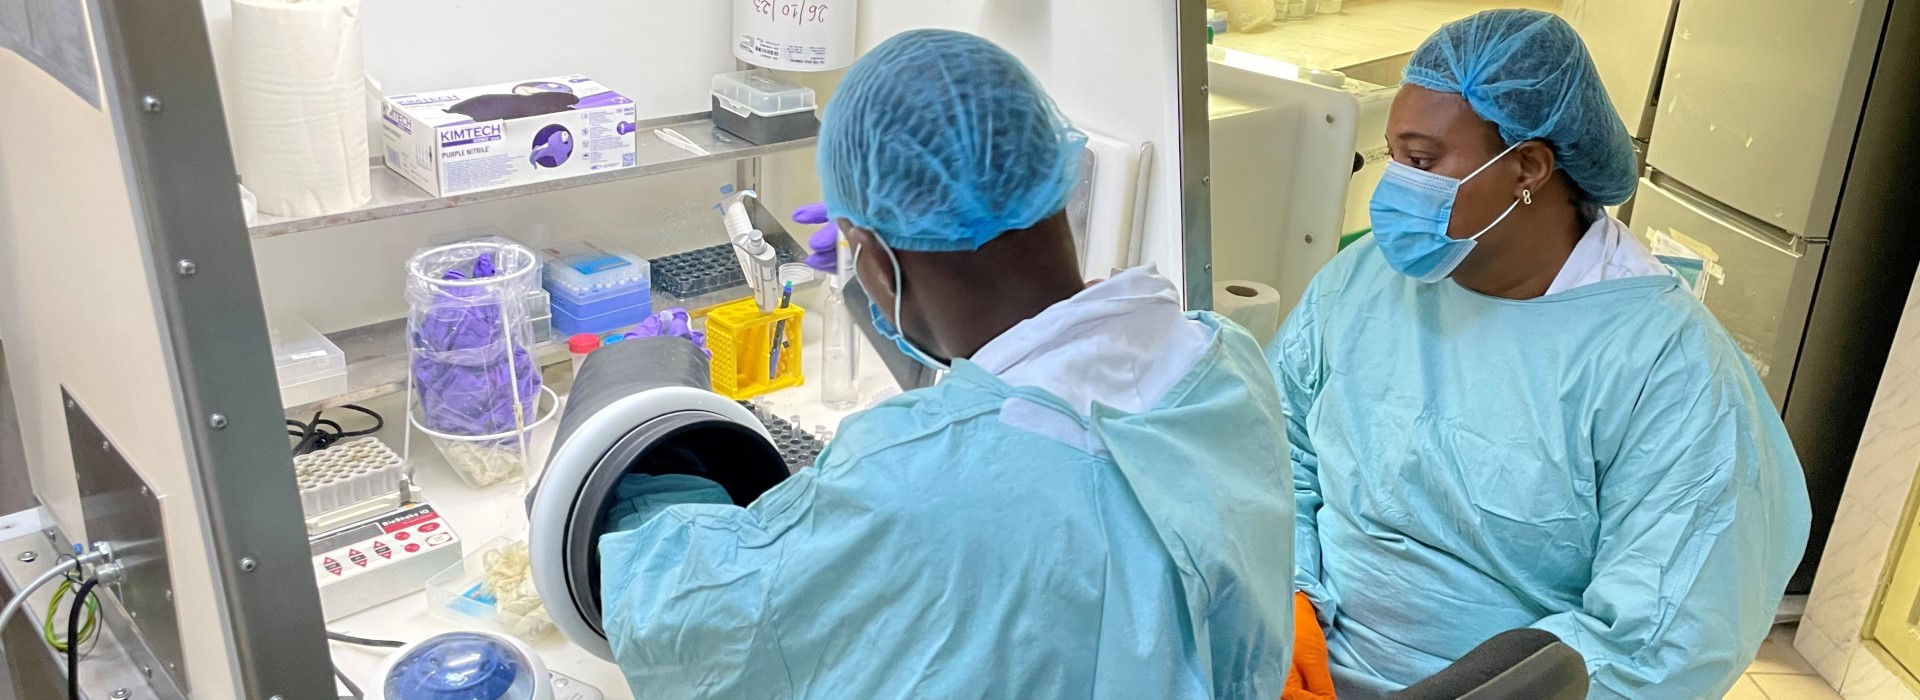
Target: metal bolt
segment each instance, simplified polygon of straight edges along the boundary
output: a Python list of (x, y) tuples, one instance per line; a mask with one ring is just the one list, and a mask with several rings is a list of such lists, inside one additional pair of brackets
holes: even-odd
[(102, 440), (101, 444), (101, 448), (103, 452), (111, 452), (111, 446), (110, 442)]
[(1211, 180), (1210, 175), (1203, 175), (1201, 179), (1201, 184), (1204, 186), (1210, 186), (1210, 182)]
[(209, 424), (212, 428), (217, 430), (222, 429), (227, 426), (228, 422), (227, 418), (223, 414), (215, 413), (210, 415), (208, 420)]
[(150, 95), (142, 97), (142, 105), (145, 112), (152, 113), (158, 113), (163, 109), (163, 104), (157, 97)]
[(1336, 119), (1334, 115), (1329, 114), (1325, 116), (1325, 121), (1330, 124), (1334, 123)]
[(114, 700), (126, 700), (131, 696), (130, 691), (124, 688), (115, 689), (110, 696)]
[(168, 662), (167, 665), (168, 670), (171, 672), (177, 673), (179, 669), (178, 668), (178, 664), (174, 662)]
[(1305, 243), (1311, 244), (1315, 241), (1314, 236), (1310, 234), (1305, 234), (1304, 239)]
[(64, 403), (68, 409), (73, 409), (77, 408), (76, 404), (73, 400), (69, 399)]
[(148, 486), (142, 485), (139, 490), (141, 496), (150, 496), (150, 490)]
[(18, 557), (19, 561), (25, 563), (31, 563), (37, 560), (38, 556), (36, 552), (31, 550), (20, 552)]
[(139, 615), (138, 611), (129, 611), (130, 619), (135, 620), (139, 620)]
[(197, 273), (197, 265), (189, 259), (182, 259), (176, 262), (177, 273), (181, 276), (186, 277), (190, 277)]
[(173, 592), (169, 589), (164, 592), (163, 596), (166, 601), (171, 602), (173, 599)]
[(1203, 85), (1199, 87), (1199, 91), (1203, 94), (1208, 94), (1210, 91), (1210, 85)]
[(1208, 272), (1211, 272), (1213, 269), (1211, 262), (1209, 262), (1204, 264), (1203, 269)]
[(243, 557), (239, 563), (240, 568), (242, 572), (250, 573), (257, 569), (258, 564), (257, 560), (252, 557)]
[(151, 665), (142, 665), (141, 668), (143, 675), (147, 678), (152, 678), (153, 673)]

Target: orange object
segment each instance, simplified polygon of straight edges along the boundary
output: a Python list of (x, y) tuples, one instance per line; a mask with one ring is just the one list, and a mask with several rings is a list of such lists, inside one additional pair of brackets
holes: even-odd
[(1295, 636), (1293, 642), (1292, 666), (1281, 700), (1337, 700), (1330, 672), (1329, 654), (1325, 635), (1317, 620), (1315, 609), (1305, 594), (1296, 592), (1294, 599)]
[[(741, 401), (803, 383), (801, 369), (801, 327), (805, 312), (801, 307), (792, 305), (762, 314), (752, 296), (714, 309), (706, 316), (707, 347), (712, 353), (710, 368), (713, 392)], [(782, 343), (776, 359), (773, 349), (775, 342)], [(784, 337), (775, 339), (776, 331), (783, 333)]]

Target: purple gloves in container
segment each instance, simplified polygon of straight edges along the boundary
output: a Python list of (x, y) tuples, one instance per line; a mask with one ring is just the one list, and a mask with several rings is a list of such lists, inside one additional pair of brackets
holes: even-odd
[(527, 472), (524, 432), (537, 422), (542, 378), (533, 354), (532, 329), (527, 299), (539, 281), (538, 260), (532, 251), (505, 238), (489, 237), (420, 250), (408, 261), (407, 298), (410, 306), (408, 336), (412, 390), (420, 410), (410, 421), (429, 434), (458, 476), (476, 488), (518, 478)]
[(824, 203), (816, 203), (801, 207), (793, 212), (792, 218), (798, 224), (825, 224), (808, 238), (807, 246), (810, 254), (803, 262), (813, 269), (830, 274), (838, 274), (836, 249), (839, 232), (838, 225), (832, 221)]
[(690, 315), (685, 308), (676, 307), (654, 314), (643, 321), (631, 332), (625, 335), (630, 338), (670, 336), (683, 338), (695, 343), (710, 359), (711, 353), (705, 345), (706, 337), (704, 333), (692, 329)]
[[(497, 434), (517, 429), (512, 404), (512, 374), (518, 374), (519, 393), (523, 402), (522, 421), (532, 421), (539, 397), (540, 376), (525, 343), (513, 344), (512, 373), (504, 359), (508, 346), (496, 289), (485, 287), (441, 287), (444, 297), (429, 306), (412, 330), (413, 359), (411, 365), (427, 428), (449, 434), (475, 436)], [(453, 268), (442, 273), (445, 280), (490, 278), (495, 273), (492, 253), (479, 255), (469, 273)]]

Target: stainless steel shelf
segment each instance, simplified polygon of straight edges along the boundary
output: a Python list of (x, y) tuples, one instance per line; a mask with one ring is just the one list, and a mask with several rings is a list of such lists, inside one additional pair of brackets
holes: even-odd
[[(708, 112), (643, 121), (636, 125), (636, 167), (447, 197), (433, 197), (390, 169), (377, 159), (370, 165), (372, 197), (366, 205), (356, 210), (305, 218), (282, 217), (261, 213), (257, 224), (249, 228), (252, 239), (259, 239), (451, 208), (661, 174), (810, 147), (817, 141), (814, 137), (767, 145), (754, 144), (714, 127)], [(651, 132), (669, 127), (709, 153), (698, 155), (663, 141)]]

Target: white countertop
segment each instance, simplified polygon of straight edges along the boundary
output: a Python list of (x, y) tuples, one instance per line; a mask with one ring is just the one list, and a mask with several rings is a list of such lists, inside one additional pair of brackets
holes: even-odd
[[(473, 490), (460, 480), (427, 436), (414, 432), (411, 450), (417, 478), (428, 502), (441, 512), (464, 542), (464, 552), (473, 553), (497, 536), (523, 540), (527, 525), (523, 499), (530, 480)], [(417, 592), (330, 623), (329, 630), (355, 636), (411, 642), (433, 634), (461, 629), (429, 613), (424, 592)], [(610, 700), (632, 698), (619, 669), (570, 644), (558, 631), (532, 644), (550, 669), (595, 686)], [(799, 387), (769, 395), (774, 414), (783, 417), (800, 416), (800, 427), (812, 433), (819, 424), (836, 431), (839, 422), (853, 411), (835, 411), (820, 405), (819, 381), (811, 381)], [(333, 643), (333, 658), (338, 667), (364, 689), (369, 686), (380, 660), (392, 650)], [(884, 390), (896, 386), (877, 355), (862, 340), (859, 385), (862, 406)], [(399, 452), (403, 449), (402, 417), (403, 394), (393, 394), (361, 404), (387, 417), (387, 428), (375, 435)], [(536, 430), (531, 448), (535, 470), (543, 464), (558, 422), (557, 418)], [(815, 343), (804, 345), (803, 370), (807, 378), (819, 377), (821, 356)], [(549, 384), (559, 391), (570, 387), (571, 366), (563, 364), (548, 368)]]

